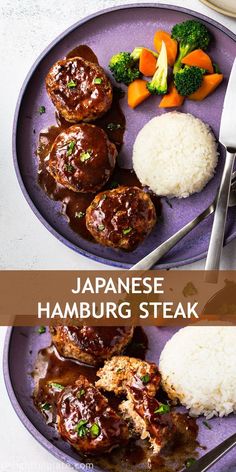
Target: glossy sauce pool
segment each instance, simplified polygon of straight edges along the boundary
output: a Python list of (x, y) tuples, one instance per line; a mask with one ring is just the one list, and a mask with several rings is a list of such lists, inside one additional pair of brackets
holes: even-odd
[[(148, 442), (139, 440), (131, 439), (127, 447), (119, 447), (108, 454), (99, 455), (98, 457), (88, 456), (86, 460), (100, 467), (105, 471), (112, 472), (120, 472), (121, 470), (125, 472), (134, 472), (150, 470), (154, 472), (176, 472), (181, 470), (186, 460), (196, 456), (196, 449), (198, 445), (195, 437), (186, 444), (177, 444), (172, 449), (164, 451), (162, 455), (154, 456)], [(69, 359), (65, 359), (59, 356), (55, 348), (52, 346), (39, 351), (36, 363), (35, 368), (32, 374), (35, 381), (34, 401), (36, 406), (43, 415), (49, 427), (56, 427), (56, 404), (60, 389), (51, 390), (48, 385), (52, 382), (56, 384), (65, 386), (71, 384), (77, 379), (79, 375), (84, 375), (93, 385), (97, 378), (96, 373), (99, 367), (92, 367)], [(148, 348), (148, 341), (146, 335), (140, 326), (134, 329), (134, 335), (132, 341), (126, 348), (124, 354), (130, 356), (145, 359), (145, 355)], [(117, 411), (122, 398), (109, 393), (105, 394), (108, 399), (110, 406)], [(161, 391), (158, 395), (159, 400), (164, 402), (167, 400)], [(42, 405), (46, 403), (51, 405), (50, 410), (43, 410)], [(54, 440), (58, 440), (57, 435)]]
[[(56, 124), (42, 130), (39, 135), (37, 154), (39, 160), (38, 181), (42, 188), (51, 199), (62, 202), (62, 214), (66, 217), (71, 228), (78, 234), (85, 239), (96, 242), (86, 227), (85, 218), (86, 210), (96, 195), (96, 193), (82, 193), (74, 192), (56, 182), (47, 169), (47, 162), (49, 153), (53, 143), (57, 136), (63, 131), (73, 125), (65, 120), (56, 112)], [(112, 106), (105, 115), (93, 122), (97, 126), (101, 127), (107, 134), (110, 141), (115, 144), (119, 153), (123, 143), (126, 121), (120, 106), (120, 100), (123, 96), (123, 90), (113, 87), (113, 99)], [(132, 169), (128, 169), (120, 168), (117, 163), (115, 169), (110, 179), (103, 189), (105, 190), (115, 188), (119, 185), (137, 186), (142, 189), (142, 186)], [(98, 63), (98, 59), (91, 49), (85, 45), (80, 45), (68, 53), (66, 57), (69, 58), (79, 56), (94, 63)], [(156, 208), (157, 218), (161, 213), (161, 208), (160, 199), (150, 192), (150, 196)]]

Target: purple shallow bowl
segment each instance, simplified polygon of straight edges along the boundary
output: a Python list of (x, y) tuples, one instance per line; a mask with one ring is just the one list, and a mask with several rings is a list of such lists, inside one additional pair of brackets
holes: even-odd
[[(50, 344), (50, 337), (48, 333), (39, 335), (35, 327), (15, 328), (9, 328), (6, 336), (3, 363), (4, 376), (7, 390), (12, 404), (16, 413), (24, 425), (40, 444), (59, 459), (74, 467), (77, 470), (82, 470), (79, 455), (65, 442), (61, 438), (57, 438), (54, 428), (47, 426), (42, 416), (35, 408), (32, 400), (33, 380), (30, 374), (33, 370), (36, 357), (39, 349), (46, 347)], [(217, 445), (236, 431), (236, 416), (231, 415), (226, 418), (215, 418), (210, 420), (211, 430), (208, 429), (202, 424), (203, 418), (198, 419), (199, 431), (199, 443), (207, 449), (200, 449), (200, 456)], [(148, 336), (149, 346), (146, 359), (158, 363), (161, 351), (169, 338), (175, 333), (174, 329), (149, 327), (144, 330)], [(235, 452), (233, 451), (222, 460), (211, 469), (212, 472), (236, 472), (236, 461)], [(101, 471), (101, 469), (94, 467), (93, 471)]]
[[(191, 18), (198, 18), (205, 23), (214, 36), (209, 52), (214, 61), (220, 64), (225, 79), (218, 89), (202, 103), (186, 101), (181, 111), (191, 113), (207, 122), (218, 139), (221, 113), (228, 78), (235, 55), (235, 35), (224, 27), (209, 18), (186, 9), (174, 6), (153, 4), (138, 4), (111, 8), (88, 17), (72, 26), (47, 47), (32, 67), (23, 85), (18, 101), (15, 117), (13, 135), (13, 153), (16, 172), (22, 190), (29, 204), (41, 222), (62, 242), (76, 251), (97, 261), (124, 268), (128, 268), (142, 258), (202, 211), (212, 200), (216, 193), (221, 176), (224, 160), (222, 150), (215, 176), (202, 192), (185, 199), (172, 199), (172, 210), (163, 199), (163, 221), (159, 222), (149, 237), (132, 254), (109, 248), (87, 241), (73, 231), (64, 217), (60, 214), (61, 204), (50, 200), (37, 183), (37, 159), (35, 155), (38, 133), (42, 128), (55, 123), (54, 108), (46, 92), (44, 79), (51, 65), (79, 44), (84, 43), (89, 45), (96, 53), (102, 66), (106, 68), (111, 55), (121, 50), (131, 50), (138, 45), (152, 46), (153, 34), (157, 28), (169, 31), (175, 23)], [(208, 247), (213, 217), (209, 217), (173, 248), (156, 267), (161, 268), (174, 267), (201, 259), (205, 256)], [(158, 108), (158, 97), (147, 101), (135, 110), (131, 110), (127, 105), (125, 97), (122, 103), (127, 122), (124, 144), (119, 159), (123, 166), (131, 167), (132, 147), (137, 133), (149, 119), (164, 112)], [(236, 236), (236, 208), (230, 208), (226, 229), (226, 244)], [(38, 110), (41, 105), (46, 106), (46, 113), (40, 116)]]

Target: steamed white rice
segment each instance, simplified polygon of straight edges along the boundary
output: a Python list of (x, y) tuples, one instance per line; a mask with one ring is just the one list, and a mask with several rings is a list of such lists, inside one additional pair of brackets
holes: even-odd
[(209, 419), (215, 415), (222, 417), (236, 411), (236, 327), (226, 326), (212, 326), (208, 327), (202, 326), (193, 326), (181, 329), (169, 340), (162, 351), (159, 366), (162, 377), (163, 386), (166, 391), (172, 400), (179, 400), (185, 407), (189, 409), (191, 415), (196, 416), (203, 414)]
[(138, 177), (142, 184), (149, 187), (152, 191), (158, 195), (172, 197), (188, 197), (191, 193), (200, 192), (212, 177), (213, 177), (218, 158), (216, 140), (208, 125), (192, 115), (178, 112), (169, 112), (161, 115), (152, 119), (140, 130), (135, 141), (133, 149), (133, 167)]

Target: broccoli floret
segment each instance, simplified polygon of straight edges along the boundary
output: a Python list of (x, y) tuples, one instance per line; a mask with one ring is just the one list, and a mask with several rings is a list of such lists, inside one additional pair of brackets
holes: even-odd
[(167, 84), (168, 68), (168, 64), (166, 47), (164, 42), (162, 42), (162, 46), (160, 52), (157, 62), (157, 69), (151, 81), (147, 83), (147, 88), (151, 94), (166, 94), (167, 92)]
[(205, 25), (195, 20), (189, 20), (175, 25), (172, 29), (172, 38), (179, 42), (179, 54), (174, 66), (173, 70), (174, 74), (182, 67), (181, 60), (189, 53), (194, 50), (199, 48), (204, 50), (208, 47), (211, 37), (209, 32)]
[(138, 68), (138, 63), (133, 58), (129, 52), (121, 52), (111, 57), (109, 64), (109, 67), (116, 81), (128, 85), (136, 79), (140, 78), (140, 72)]
[(205, 70), (198, 67), (194, 67), (186, 66), (185, 67), (179, 70), (175, 75), (175, 85), (179, 94), (183, 96), (187, 96), (193, 93), (201, 86), (203, 78), (203, 74), (205, 73)]

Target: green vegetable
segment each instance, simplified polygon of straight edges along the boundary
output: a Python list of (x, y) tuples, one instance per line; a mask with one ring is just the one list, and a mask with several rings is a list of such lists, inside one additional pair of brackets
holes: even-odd
[(44, 334), (46, 331), (46, 327), (44, 326), (40, 326), (38, 329), (38, 333), (40, 334)]
[(75, 212), (75, 217), (79, 219), (85, 216), (85, 212), (79, 211), (80, 212)]
[(64, 388), (64, 386), (58, 383), (52, 382), (49, 384), (52, 388), (62, 391), (61, 390), (65, 389)]
[(118, 373), (124, 370), (122, 369), (124, 368), (119, 368), (115, 371)]
[(51, 408), (51, 404), (46, 402), (47, 403), (43, 403), (41, 406), (41, 409), (45, 411), (49, 411)]
[(211, 425), (206, 421), (203, 421), (203, 425), (210, 430), (212, 429)]
[(75, 88), (77, 84), (78, 83), (72, 80), (68, 82), (67, 85), (68, 88)]
[(149, 374), (145, 374), (142, 378), (141, 376), (141, 382), (142, 380), (143, 384), (147, 384), (150, 380), (150, 378)]
[(93, 423), (91, 427), (90, 428), (90, 433), (92, 437), (96, 437), (99, 436), (100, 432), (100, 428), (98, 424), (97, 423)]
[(103, 231), (105, 228), (106, 227), (102, 224), (99, 224), (101, 225), (97, 225), (99, 226), (97, 227), (99, 231)]
[(84, 162), (88, 160), (92, 157), (92, 151), (88, 150), (89, 151), (83, 151), (80, 155), (80, 159), (83, 163)]
[(160, 403), (158, 409), (157, 407), (154, 411), (155, 414), (165, 414), (170, 412), (170, 406), (168, 404), (164, 404)]
[(151, 80), (152, 81), (147, 83), (147, 88), (151, 94), (166, 94), (167, 92), (167, 85), (168, 67), (167, 52), (166, 47), (164, 42), (162, 42), (162, 46), (160, 52), (159, 57), (157, 61), (157, 68), (155, 73)]
[(40, 115), (44, 114), (46, 111), (46, 110), (45, 106), (41, 106), (40, 105), (39, 110)]
[(74, 168), (72, 164), (68, 163), (64, 165), (64, 167), (66, 171), (70, 173), (73, 172)]
[(140, 77), (140, 73), (137, 61), (134, 60), (130, 52), (121, 52), (112, 56), (109, 63), (109, 67), (116, 81), (120, 83), (125, 83), (123, 84), (128, 85), (132, 82)]
[(119, 183), (115, 181), (112, 181), (109, 186), (110, 189), (114, 189), (118, 187), (119, 185)]
[(113, 131), (121, 128), (122, 127), (121, 124), (117, 123), (110, 123), (108, 124), (107, 125), (107, 129), (111, 131)]
[(81, 419), (76, 427), (77, 433), (79, 437), (83, 437), (87, 435), (88, 431), (88, 429), (87, 425), (88, 421), (86, 420)]
[[(143, 47), (137, 47), (132, 51), (131, 56), (131, 58), (135, 60), (133, 61), (137, 61), (141, 58), (140, 57)], [(157, 59), (158, 57), (158, 53), (150, 49), (145, 47), (145, 49), (152, 53)]]
[(194, 464), (196, 461), (196, 459), (194, 458), (190, 458), (186, 460), (185, 464), (187, 468)]
[(205, 71), (203, 69), (196, 67), (185, 66), (185, 67), (179, 70), (175, 75), (175, 85), (179, 94), (183, 96), (187, 96), (193, 93), (200, 87), (202, 83), (203, 77)]
[(188, 20), (181, 23), (175, 25), (172, 29), (172, 38), (179, 42), (179, 54), (175, 63), (173, 70), (174, 74), (181, 69), (182, 65), (181, 60), (188, 54), (192, 51), (196, 49), (201, 49), (205, 50), (208, 47), (211, 37), (209, 32), (205, 25), (198, 21), (194, 20)]
[(122, 231), (124, 235), (130, 234), (129, 233), (132, 231), (132, 227), (128, 227), (128, 228), (122, 230), (124, 231)]
[(94, 84), (101, 84), (102, 82), (102, 78), (97, 77), (97, 79), (96, 77), (93, 81)]
[(216, 73), (220, 74), (221, 72), (219, 65), (217, 63), (213, 63), (214, 73)]
[(76, 141), (70, 141), (70, 142), (67, 147), (67, 151), (66, 155), (67, 157), (71, 155), (72, 154), (76, 143), (74, 142)]
[(86, 390), (82, 389), (78, 391), (80, 392), (77, 393), (77, 397), (80, 399), (85, 393), (85, 391)]

